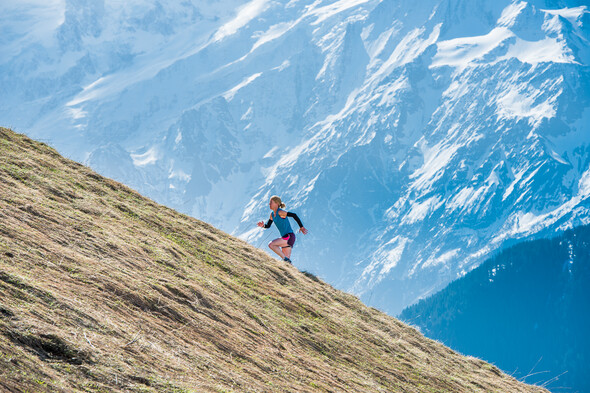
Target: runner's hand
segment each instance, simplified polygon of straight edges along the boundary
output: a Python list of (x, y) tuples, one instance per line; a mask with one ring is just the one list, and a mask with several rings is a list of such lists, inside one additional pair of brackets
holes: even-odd
[(261, 221), (257, 223), (257, 226), (260, 227), (264, 227), (264, 225), (263, 221)]
[(302, 227), (300, 228), (300, 232), (301, 232), (306, 235), (308, 232), (308, 230), (306, 228)]

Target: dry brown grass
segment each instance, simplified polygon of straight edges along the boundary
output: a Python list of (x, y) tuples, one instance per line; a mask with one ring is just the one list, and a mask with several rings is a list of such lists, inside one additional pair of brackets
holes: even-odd
[(117, 182), (101, 177), (88, 168), (63, 158), (51, 148), (5, 129), (0, 129), (0, 391), (44, 392), (107, 391), (151, 392), (544, 392), (541, 388), (525, 385), (500, 372), (497, 368), (477, 359), (465, 357), (420, 335), (417, 331), (318, 280), (272, 258), (265, 253), (202, 222), (156, 204)]

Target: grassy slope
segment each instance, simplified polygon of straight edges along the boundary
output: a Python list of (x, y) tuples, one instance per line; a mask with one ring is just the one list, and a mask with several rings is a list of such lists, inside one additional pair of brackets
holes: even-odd
[(159, 205), (120, 184), (99, 176), (87, 168), (62, 157), (52, 149), (6, 129), (0, 131), (0, 391), (111, 391), (224, 392), (228, 391), (433, 392), (453, 391), (540, 392), (544, 389), (521, 384), (483, 361), (459, 355), (387, 315), (363, 305), (357, 298), (339, 291), (202, 222)]

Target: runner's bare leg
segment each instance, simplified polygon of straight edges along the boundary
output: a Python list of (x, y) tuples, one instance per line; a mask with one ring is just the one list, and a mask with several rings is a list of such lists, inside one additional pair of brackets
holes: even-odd
[[(283, 259), (286, 257), (282, 250), (282, 247), (288, 246), (288, 241), (281, 238), (278, 238), (270, 242), (268, 246), (272, 250)], [(290, 255), (290, 250), (289, 253)]]

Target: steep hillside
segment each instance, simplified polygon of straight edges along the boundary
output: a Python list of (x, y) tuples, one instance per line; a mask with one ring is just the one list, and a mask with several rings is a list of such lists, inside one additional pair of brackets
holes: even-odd
[(481, 360), (465, 357), (420, 335), (417, 331), (308, 275), (206, 224), (159, 205), (120, 184), (101, 177), (85, 167), (60, 156), (53, 149), (4, 128), (0, 133), (0, 391), (119, 391), (166, 392), (328, 391), (332, 392), (449, 391), (543, 392), (541, 388), (522, 384)]
[(583, 226), (567, 231), (558, 237), (521, 243), (503, 251), (432, 297), (404, 310), (401, 315), (402, 319), (420, 327), (423, 333), (448, 345), (455, 349), (490, 361), (511, 374), (532, 383), (549, 382), (546, 387), (557, 392), (562, 391), (590, 392), (590, 382), (588, 378), (588, 365), (590, 361), (590, 340), (587, 333), (590, 320), (590, 226)]
[(590, 222), (590, 13), (587, 0), (424, 0), (419, 2), (392, 0), (227, 0), (220, 2), (197, 0), (150, 1), (65, 0), (57, 1), (4, 1), (0, 9), (3, 38), (0, 42), (0, 117), (4, 123), (56, 147), (59, 151), (161, 203), (208, 222), (253, 244), (261, 242), (261, 232), (251, 224), (266, 216), (266, 198), (276, 192), (302, 215), (310, 231), (329, 229), (321, 239), (309, 236), (299, 267), (313, 271), (333, 285), (352, 292), (393, 315), (474, 268), (507, 241), (545, 235)]

